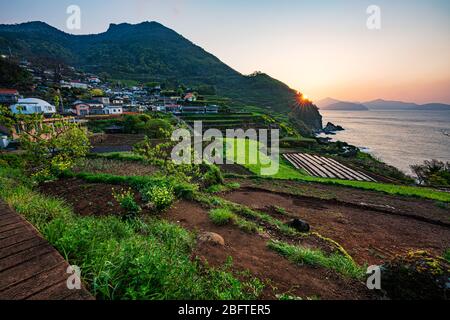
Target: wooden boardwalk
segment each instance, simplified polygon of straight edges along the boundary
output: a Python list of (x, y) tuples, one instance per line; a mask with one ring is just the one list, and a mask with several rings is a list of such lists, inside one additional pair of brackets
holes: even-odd
[(291, 154), (284, 154), (285, 159), (289, 161), (295, 168), (305, 170), (309, 174), (313, 176), (325, 178), (334, 178), (346, 180), (367, 181), (376, 182), (376, 180), (364, 173), (350, 168), (331, 158), (324, 157), (305, 153), (293, 153)]
[(38, 232), (35, 228), (22, 217), (0, 200), (0, 300), (93, 300), (93, 296), (83, 287), (79, 290), (68, 290), (67, 285), (67, 280), (70, 275), (66, 272), (69, 265), (64, 259)]

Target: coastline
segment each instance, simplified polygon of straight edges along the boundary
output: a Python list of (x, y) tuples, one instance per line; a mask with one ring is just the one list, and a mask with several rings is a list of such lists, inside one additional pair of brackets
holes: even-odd
[(352, 145), (389, 165), (393, 166), (405, 173), (411, 175), (410, 165), (422, 164), (424, 160), (434, 159), (444, 161), (450, 160), (450, 137), (442, 133), (450, 127), (450, 111), (432, 111), (428, 112), (420, 111), (408, 112), (396, 110), (392, 111), (368, 111), (364, 112), (342, 111), (321, 111), (326, 122), (331, 122), (342, 126), (346, 131), (339, 131), (332, 135), (322, 133), (317, 136), (334, 142), (341, 141)]

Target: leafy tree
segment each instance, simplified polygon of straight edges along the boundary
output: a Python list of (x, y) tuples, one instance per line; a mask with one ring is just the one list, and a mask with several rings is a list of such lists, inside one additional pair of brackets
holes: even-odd
[(21, 147), (25, 152), (27, 163), (27, 171), (38, 180), (46, 180), (56, 175), (62, 171), (71, 168), (77, 159), (85, 156), (89, 150), (90, 146), (89, 140), (86, 131), (78, 125), (60, 116), (55, 116), (52, 121), (46, 121), (42, 114), (25, 115), (21, 114), (13, 114), (9, 108), (2, 106), (0, 109), (0, 123), (10, 128), (20, 128), (18, 134)]
[(442, 186), (450, 186), (450, 162), (444, 162), (432, 159), (434, 160), (428, 161), (424, 161), (423, 165), (412, 165), (411, 168), (416, 175), (418, 179), (420, 184)]
[(93, 95), (95, 98), (95, 96), (99, 97), (104, 96), (104, 94), (103, 90), (99, 89), (92, 89), (90, 93), (92, 97)]

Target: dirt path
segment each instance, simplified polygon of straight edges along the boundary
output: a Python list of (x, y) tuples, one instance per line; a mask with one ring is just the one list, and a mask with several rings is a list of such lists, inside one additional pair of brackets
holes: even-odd
[(92, 296), (83, 286), (81, 290), (69, 290), (67, 286), (67, 280), (70, 275), (66, 272), (69, 265), (59, 253), (45, 240), (41, 236), (36, 229), (18, 214), (10, 209), (5, 203), (0, 202), (0, 300), (22, 300), (26, 299), (35, 300), (93, 300)]
[(222, 247), (204, 243), (200, 243), (196, 250), (196, 254), (203, 259), (207, 260), (210, 265), (217, 266), (223, 265), (229, 256), (233, 258), (233, 264), (236, 269), (242, 271), (248, 270), (254, 275), (261, 279), (267, 279), (275, 289), (275, 292), (269, 286), (264, 293), (265, 298), (276, 298), (275, 294), (286, 293), (304, 298), (309, 297), (319, 297), (323, 299), (369, 299), (371, 295), (362, 283), (352, 280), (344, 279), (333, 272), (320, 268), (315, 268), (308, 266), (297, 266), (267, 248), (267, 239), (259, 235), (246, 233), (234, 226), (216, 226), (210, 220), (207, 212), (199, 205), (191, 202), (181, 201), (165, 214), (163, 217), (190, 230), (200, 232), (205, 231), (218, 233), (224, 238), (226, 245)]
[[(358, 263), (380, 264), (397, 254), (408, 252), (410, 250), (427, 250), (440, 256), (450, 245), (450, 228), (405, 217), (343, 204), (336, 204), (334, 200), (330, 201), (305, 197), (286, 195), (250, 189), (242, 189), (223, 196), (228, 200), (248, 206), (254, 209), (263, 211), (276, 216), (280, 220), (287, 221), (295, 217), (299, 218), (309, 223), (313, 230), (340, 243)], [(273, 206), (281, 207), (287, 210), (289, 216), (278, 214)]]

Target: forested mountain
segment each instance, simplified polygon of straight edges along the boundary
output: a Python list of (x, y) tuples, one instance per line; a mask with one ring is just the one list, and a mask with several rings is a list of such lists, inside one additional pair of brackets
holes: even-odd
[[(0, 25), (0, 54), (9, 54), (32, 61), (34, 59), (50, 59), (74, 66), (86, 72), (99, 73), (106, 73), (114, 79), (138, 80), (143, 82), (150, 81), (164, 81), (192, 86), (203, 85), (214, 86), (218, 95), (228, 97), (239, 104), (256, 106), (288, 114), (296, 103), (296, 92), (283, 83), (263, 73), (256, 73), (246, 76), (229, 67), (214, 56), (172, 30), (156, 22), (144, 22), (136, 25), (126, 24), (112, 24), (106, 32), (92, 35), (73, 35), (65, 33), (42, 22), (30, 22), (16, 25)], [(318, 129), (317, 109), (312, 104), (306, 109), (314, 112), (303, 119), (296, 119), (312, 129)]]

